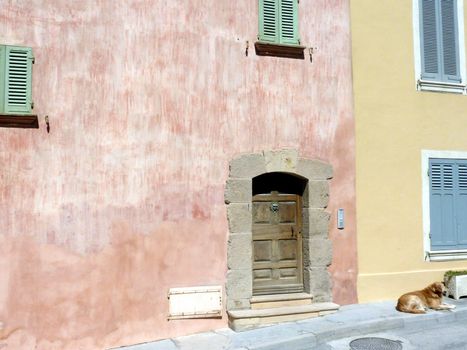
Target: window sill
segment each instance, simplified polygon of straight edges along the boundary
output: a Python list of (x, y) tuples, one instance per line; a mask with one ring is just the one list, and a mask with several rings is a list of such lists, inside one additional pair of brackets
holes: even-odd
[(467, 250), (447, 250), (445, 251), (427, 251), (426, 254), (425, 260), (434, 262), (443, 261), (463, 260), (467, 260)]
[(38, 119), (37, 115), (32, 115), (10, 114), (0, 114), (0, 127), (9, 128), (34, 128), (39, 129)]
[(257, 41), (255, 44), (256, 55), (261, 56), (271, 56), (289, 58), (300, 59), (304, 59), (304, 51), (305, 47), (297, 45), (291, 45), (272, 43)]
[(453, 83), (439, 82), (435, 81), (417, 80), (417, 90), (422, 91), (444, 92), (449, 93), (466, 94), (466, 84)]

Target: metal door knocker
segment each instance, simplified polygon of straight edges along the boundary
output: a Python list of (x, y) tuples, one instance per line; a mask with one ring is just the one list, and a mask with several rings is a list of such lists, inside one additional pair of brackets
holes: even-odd
[(279, 204), (277, 203), (272, 203), (270, 207), (270, 210), (274, 212), (277, 212), (279, 209)]

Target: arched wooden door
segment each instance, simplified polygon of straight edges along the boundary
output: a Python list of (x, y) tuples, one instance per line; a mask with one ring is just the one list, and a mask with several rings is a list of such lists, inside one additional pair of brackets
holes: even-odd
[(301, 227), (301, 196), (294, 194), (284, 194), (274, 191), (268, 194), (258, 194), (253, 197), (253, 230), (252, 234), (253, 246), (253, 294), (258, 295), (303, 292), (302, 242)]

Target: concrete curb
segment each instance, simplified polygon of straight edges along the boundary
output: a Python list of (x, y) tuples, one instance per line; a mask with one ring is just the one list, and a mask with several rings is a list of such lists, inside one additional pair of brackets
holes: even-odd
[(120, 348), (126, 350), (264, 350), (277, 350), (278, 348), (298, 350), (309, 350), (316, 346), (335, 340), (351, 337), (406, 328), (412, 330), (425, 329), (467, 320), (467, 300), (456, 301), (450, 299), (449, 303), (455, 304), (457, 308), (452, 311), (434, 311), (430, 310), (427, 314), (417, 315), (401, 313), (395, 310), (395, 302), (350, 305), (342, 307), (337, 313), (321, 317), (276, 325), (238, 333), (228, 329), (224, 329), (133, 346)]

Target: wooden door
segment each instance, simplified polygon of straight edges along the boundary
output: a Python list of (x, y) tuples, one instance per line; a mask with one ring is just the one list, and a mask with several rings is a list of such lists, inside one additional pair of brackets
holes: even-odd
[(303, 291), (301, 218), (301, 197), (293, 194), (281, 194), (274, 191), (269, 194), (261, 194), (253, 196), (253, 294), (257, 295), (299, 292)]

